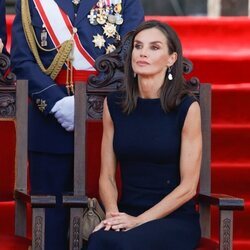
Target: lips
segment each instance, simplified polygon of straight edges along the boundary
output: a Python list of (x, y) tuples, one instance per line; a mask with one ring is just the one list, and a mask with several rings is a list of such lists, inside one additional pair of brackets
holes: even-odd
[(149, 65), (149, 63), (145, 61), (137, 61), (136, 64), (140, 66), (145, 66)]

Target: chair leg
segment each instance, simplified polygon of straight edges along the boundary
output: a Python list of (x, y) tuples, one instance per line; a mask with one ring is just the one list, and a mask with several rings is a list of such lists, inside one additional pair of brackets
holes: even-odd
[(27, 210), (26, 209), (26, 204), (21, 201), (18, 198), (15, 203), (15, 235), (23, 237), (26, 237), (26, 217), (27, 219), (26, 214)]
[(44, 250), (45, 242), (45, 208), (33, 208), (32, 211), (32, 250)]
[(81, 250), (82, 246), (82, 234), (83, 222), (82, 224), (83, 209), (81, 208), (71, 208), (70, 211), (70, 250)]
[(202, 237), (209, 238), (210, 238), (211, 234), (211, 220), (210, 209), (211, 209), (209, 204), (200, 204), (199, 210), (200, 214), (200, 220), (202, 235)]
[(233, 211), (227, 210), (220, 210), (220, 250), (232, 250), (233, 248)]

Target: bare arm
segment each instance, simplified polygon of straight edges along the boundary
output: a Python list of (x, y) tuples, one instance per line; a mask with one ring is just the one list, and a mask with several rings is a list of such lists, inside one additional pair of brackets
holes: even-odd
[(103, 133), (101, 149), (101, 169), (99, 181), (99, 191), (101, 199), (105, 208), (106, 213), (106, 217), (110, 217), (110, 212), (117, 212), (118, 210), (117, 204), (118, 194), (115, 178), (116, 168), (116, 158), (113, 149), (113, 144), (114, 126), (109, 112), (107, 103), (107, 99), (104, 100), (103, 121)]
[(181, 155), (180, 158), (180, 172), (181, 180), (179, 185), (168, 195), (162, 200), (153, 207), (145, 212), (139, 216), (139, 220), (143, 223), (155, 219), (161, 218), (166, 216), (178, 208), (189, 200), (195, 195), (199, 179), (201, 160), (202, 139), (201, 130), (200, 108), (197, 102), (194, 102), (190, 107), (187, 114), (182, 131)]

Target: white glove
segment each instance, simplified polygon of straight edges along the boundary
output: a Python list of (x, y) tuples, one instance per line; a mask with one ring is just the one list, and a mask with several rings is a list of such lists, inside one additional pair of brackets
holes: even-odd
[(67, 96), (56, 102), (51, 111), (54, 115), (57, 120), (66, 131), (73, 131), (74, 129), (74, 109), (75, 107), (74, 96)]
[(1, 54), (4, 46), (1, 38), (0, 39), (0, 52)]

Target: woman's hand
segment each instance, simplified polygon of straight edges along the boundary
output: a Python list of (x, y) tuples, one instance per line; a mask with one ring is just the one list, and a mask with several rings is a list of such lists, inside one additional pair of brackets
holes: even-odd
[(126, 231), (138, 226), (143, 223), (140, 222), (138, 217), (131, 216), (125, 213), (117, 212), (113, 212), (112, 214), (111, 212), (111, 217), (106, 219), (103, 221), (102, 222), (105, 227), (105, 230), (109, 230), (112, 229), (116, 231)]
[(100, 224), (97, 225), (94, 229), (92, 233), (93, 233), (100, 230), (101, 229), (105, 227), (104, 223), (103, 222), (102, 220), (100, 223)]
[[(119, 213), (118, 210), (117, 212), (106, 212), (106, 219), (100, 222), (101, 223), (97, 225), (93, 231), (94, 232), (95, 232), (103, 228), (106, 228), (103, 230), (108, 231), (112, 228), (111, 227), (110, 225), (105, 225), (103, 222), (112, 217), (112, 214), (115, 213), (113, 214)], [(115, 230), (118, 231), (120, 230)]]
[(97, 225), (93, 231), (94, 232), (95, 232), (103, 228), (104, 228), (105, 231), (113, 230), (116, 231), (127, 231), (138, 226), (142, 224), (138, 217), (131, 216), (125, 213), (117, 212), (111, 212), (106, 218), (106, 219), (101, 222), (101, 223)]

